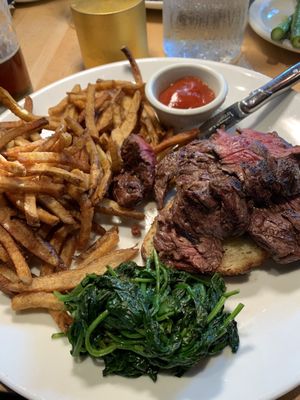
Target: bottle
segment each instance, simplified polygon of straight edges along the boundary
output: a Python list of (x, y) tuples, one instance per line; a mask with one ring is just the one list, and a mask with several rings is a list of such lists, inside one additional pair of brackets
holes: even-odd
[(0, 86), (6, 89), (17, 101), (32, 91), (32, 87), (30, 79), (20, 46), (14, 29), (12, 24), (12, 20), (7, 0), (0, 0)]
[(166, 55), (172, 57), (187, 57), (205, 59), (224, 62), (233, 62), (239, 56), (248, 14), (249, 0), (163, 0), (163, 7), (164, 50)]

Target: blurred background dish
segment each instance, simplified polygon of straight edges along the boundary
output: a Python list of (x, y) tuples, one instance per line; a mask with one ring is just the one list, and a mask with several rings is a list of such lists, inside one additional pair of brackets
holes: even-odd
[(15, 3), (27, 3), (41, 1), (39, 0), (15, 0)]
[(281, 42), (273, 41), (271, 38), (271, 33), (272, 29), (280, 23), (284, 17), (287, 17), (293, 13), (296, 4), (296, 0), (257, 0), (252, 3), (249, 12), (249, 23), (253, 30), (261, 37), (271, 43), (279, 47), (298, 53), (300, 53), (300, 49), (294, 48), (291, 44), (289, 40), (284, 40)]
[(151, 9), (155, 9), (160, 10), (162, 9), (163, 1), (157, 0), (151, 0), (147, 1), (147, 0), (145, 2), (146, 8)]

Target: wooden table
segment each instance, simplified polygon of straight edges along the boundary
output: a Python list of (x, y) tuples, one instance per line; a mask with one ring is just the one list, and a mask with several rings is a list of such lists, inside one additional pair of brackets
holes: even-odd
[[(13, 16), (14, 23), (31, 78), (34, 90), (41, 88), (59, 79), (66, 77), (83, 69), (77, 37), (72, 23), (68, 0), (47, 0), (30, 3), (18, 3)], [(265, 41), (255, 34), (250, 27), (247, 27), (242, 49), (242, 55), (239, 61), (239, 65), (249, 68), (269, 76), (273, 77), (291, 65), (300, 60), (300, 55), (277, 47)], [(162, 45), (162, 13), (158, 10), (147, 10), (147, 23), (149, 50), (149, 56), (154, 57), (164, 56)], [(300, 400), (300, 386), (296, 389), (279, 400)], [(0, 384), (0, 399), (2, 391), (4, 396), (7, 389)], [(300, 83), (294, 87), (300, 93)]]

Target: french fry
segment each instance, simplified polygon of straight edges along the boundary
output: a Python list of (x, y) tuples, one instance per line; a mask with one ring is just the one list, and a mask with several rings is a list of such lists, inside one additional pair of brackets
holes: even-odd
[(74, 119), (69, 116), (66, 116), (65, 119), (66, 124), (69, 129), (71, 129), (76, 136), (81, 136), (84, 132), (84, 130), (82, 126)]
[(87, 96), (85, 110), (85, 122), (86, 126), (89, 131), (91, 136), (95, 138), (98, 138), (98, 131), (95, 122), (95, 85), (91, 84), (88, 84), (87, 91)]
[(24, 207), (25, 217), (28, 225), (33, 226), (39, 226), (40, 222), (37, 209), (36, 200), (36, 195), (32, 193), (25, 193), (24, 198)]
[(73, 321), (73, 318), (65, 311), (49, 310), (50, 314), (57, 325), (58, 328), (61, 332), (66, 333), (68, 330)]
[(2, 153), (7, 157), (16, 158), (19, 153), (22, 152), (28, 152), (33, 151), (38, 148), (39, 148), (40, 145), (45, 142), (45, 139), (40, 139), (36, 141), (23, 146), (15, 146), (11, 148), (6, 148), (6, 150)]
[(73, 234), (75, 230), (78, 230), (78, 225), (63, 225), (62, 227), (58, 228), (56, 232), (54, 233), (52, 238), (50, 241), (51, 246), (54, 248), (57, 253), (60, 253), (62, 247), (68, 235), (72, 233)]
[(15, 138), (14, 141), (15, 146), (22, 146), (30, 144), (30, 141), (20, 136), (19, 136)]
[(3, 276), (0, 272), (0, 290), (5, 294), (10, 297), (11, 297), (15, 294), (9, 290), (8, 287), (11, 283), (10, 279), (8, 279), (4, 274)]
[(64, 164), (72, 166), (75, 168), (79, 166), (78, 163), (72, 156), (65, 153), (47, 152), (40, 152), (36, 151), (34, 152), (23, 152), (18, 154), (17, 159), (21, 162), (25, 164), (28, 163), (28, 164), (39, 163), (47, 163)]
[(105, 153), (98, 144), (97, 149), (99, 156), (101, 166), (103, 171), (103, 175), (101, 180), (97, 188), (91, 198), (91, 200), (93, 204), (97, 204), (105, 196), (110, 184), (112, 176), (111, 163), (109, 159)]
[[(41, 207), (37, 207), (37, 211), (38, 219), (46, 224), (51, 225), (55, 225), (59, 222), (59, 218), (55, 215), (51, 214), (42, 208)], [(19, 196), (15, 193), (6, 193), (6, 197), (13, 203), (15, 207), (24, 212), (25, 212), (24, 201), (24, 197)]]
[(104, 227), (94, 220), (93, 219), (92, 230), (96, 235), (103, 236), (105, 234), (106, 230)]
[(86, 144), (86, 148), (89, 155), (90, 161), (90, 181), (89, 185), (90, 191), (92, 194), (98, 185), (101, 177), (101, 172), (99, 158), (98, 152), (95, 144), (91, 137), (88, 137)]
[(46, 183), (41, 180), (39, 181), (28, 180), (28, 178), (21, 178), (12, 177), (0, 176), (0, 192), (33, 193), (44, 193), (58, 197), (63, 194), (65, 188), (63, 184), (59, 184), (50, 182)]
[(112, 172), (116, 174), (117, 173), (121, 171), (122, 165), (122, 159), (120, 153), (120, 149), (116, 142), (111, 138), (108, 141), (108, 150), (110, 155), (111, 161), (111, 166)]
[(20, 120), (15, 120), (17, 121), (1, 121), (0, 124), (0, 130), (4, 130), (18, 127), (24, 124), (24, 121)]
[(7, 262), (9, 261), (9, 256), (5, 248), (0, 244), (0, 259), (1, 261), (6, 263)]
[(22, 164), (17, 161), (10, 161), (6, 160), (6, 158), (0, 154), (0, 167), (8, 172), (10, 172), (15, 175), (21, 176), (25, 176), (27, 171), (26, 170), (26, 169)]
[(183, 145), (196, 138), (199, 134), (199, 130), (198, 129), (194, 129), (189, 131), (177, 134), (162, 141), (161, 143), (154, 147), (154, 150), (156, 154), (170, 147), (172, 147), (178, 145)]
[[(63, 262), (57, 254), (51, 245), (36, 234), (25, 224), (19, 220), (6, 218), (5, 219), (1, 218), (0, 223), (5, 230), (18, 242), (30, 252), (42, 260), (56, 267), (63, 267)], [(8, 252), (11, 258), (11, 255), (4, 242), (2, 243)]]
[(63, 246), (63, 247), (60, 253), (60, 256), (67, 268), (70, 268), (73, 260), (73, 257), (75, 253), (77, 246), (77, 238), (76, 236), (72, 236), (68, 238), (68, 239)]
[(33, 101), (31, 97), (30, 96), (26, 96), (24, 100), (24, 109), (30, 113), (34, 112), (33, 111)]
[(34, 293), (21, 293), (14, 296), (11, 300), (11, 306), (14, 311), (21, 311), (31, 309), (43, 308), (47, 309), (60, 311), (64, 310), (64, 306), (63, 302), (59, 301), (55, 295), (51, 293), (41, 292)]
[(85, 194), (81, 199), (80, 204), (81, 218), (81, 222), (79, 235), (78, 242), (78, 247), (80, 250), (84, 249), (87, 245), (89, 241), (92, 228), (94, 213), (94, 208), (91, 201), (90, 200)]
[(55, 115), (53, 116), (61, 115), (64, 111), (68, 104), (68, 99), (66, 95), (56, 106), (54, 106), (49, 108), (48, 111), (49, 115), (51, 116)]
[(47, 208), (63, 222), (66, 224), (75, 224), (75, 221), (70, 212), (57, 200), (53, 197), (46, 195), (39, 195), (38, 197), (38, 201), (40, 202)]
[(0, 265), (0, 274), (7, 278), (9, 281), (14, 282), (19, 282), (20, 280), (20, 279), (14, 270), (6, 265)]
[(119, 206), (116, 202), (110, 199), (106, 198), (104, 198), (100, 203), (96, 205), (96, 212), (99, 212), (100, 214), (111, 215), (130, 218), (137, 220), (143, 220), (145, 217), (144, 213), (129, 209)]
[(141, 89), (143, 86), (143, 84), (138, 84), (127, 81), (119, 80), (97, 80), (95, 87), (96, 91), (104, 90), (121, 89), (128, 92), (128, 93), (132, 93), (136, 91), (137, 89)]
[(0, 88), (0, 103), (1, 103), (7, 108), (12, 111), (12, 113), (19, 117), (21, 119), (28, 122), (31, 121), (42, 118), (39, 116), (33, 115), (33, 114), (20, 106), (12, 97), (9, 93), (8, 91), (1, 87)]
[(8, 254), (14, 265), (17, 274), (20, 279), (25, 285), (29, 285), (32, 281), (32, 277), (30, 269), (24, 257), (20, 251), (18, 247), (9, 233), (0, 225), (0, 242), (6, 250)]
[(126, 119), (122, 122), (121, 126), (116, 128), (111, 132), (111, 136), (114, 141), (121, 147), (124, 141), (132, 132), (137, 122), (138, 111), (141, 103), (141, 95), (140, 91), (136, 91), (133, 96), (131, 100), (127, 115), (126, 114)]
[(6, 285), (8, 291), (17, 293), (24, 292), (50, 292), (57, 291), (64, 292), (72, 289), (79, 284), (84, 277), (88, 274), (105, 274), (108, 265), (112, 268), (117, 267), (120, 263), (128, 261), (134, 258), (138, 254), (138, 249), (131, 248), (129, 249), (115, 250), (104, 256), (99, 259), (95, 260), (87, 266), (79, 269), (71, 269), (54, 273), (46, 276), (33, 278), (31, 285), (26, 285), (22, 283), (10, 283)]
[(105, 109), (103, 110), (98, 119), (96, 124), (96, 128), (99, 133), (106, 131), (104, 130), (109, 130), (113, 123), (113, 111), (112, 104), (109, 103)]
[(137, 64), (137, 63), (129, 49), (125, 46), (124, 45), (121, 49), (122, 52), (124, 53), (128, 60), (131, 66), (132, 72), (136, 83), (142, 85), (143, 83), (141, 72)]
[(61, 167), (57, 167), (50, 164), (44, 163), (40, 163), (42, 164), (35, 164), (31, 165), (26, 168), (27, 175), (37, 175), (35, 174), (42, 175), (53, 176), (61, 179), (71, 183), (75, 185), (83, 185), (85, 188), (87, 183), (84, 175), (80, 175), (75, 173), (70, 172), (65, 169)]
[[(28, 134), (41, 128), (47, 125), (48, 122), (46, 118), (39, 118), (41, 119), (36, 119), (27, 123), (7, 131), (3, 133), (2, 131), (0, 134), (0, 149), (2, 148), (12, 140), (16, 138), (21, 135)], [(0, 94), (1, 92), (1, 86), (0, 88)]]
[(77, 268), (81, 268), (86, 266), (93, 262), (94, 260), (99, 258), (107, 254), (114, 249), (117, 245), (119, 241), (118, 229), (117, 227), (113, 227), (104, 234), (104, 235), (96, 240), (86, 251), (82, 252), (77, 262)]

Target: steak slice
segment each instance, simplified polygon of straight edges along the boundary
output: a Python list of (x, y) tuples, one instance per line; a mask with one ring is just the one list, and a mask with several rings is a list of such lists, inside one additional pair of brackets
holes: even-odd
[(153, 189), (155, 174), (155, 169), (156, 159), (155, 154), (151, 146), (141, 137), (132, 133), (125, 141), (121, 149), (121, 154), (123, 162), (123, 168), (121, 173), (115, 176), (112, 183), (112, 194), (117, 203), (121, 206), (130, 208), (136, 205), (149, 195)]
[(284, 201), (267, 208), (255, 208), (251, 216), (251, 221), (249, 227), (249, 233), (256, 243), (266, 250), (276, 262), (284, 264), (296, 261), (300, 259), (300, 199), (299, 197), (289, 201)]
[(164, 200), (170, 183), (177, 173), (177, 162), (178, 152), (172, 152), (167, 155), (157, 164), (155, 176), (154, 191), (156, 201), (158, 210), (162, 208), (164, 204)]
[(130, 208), (134, 206), (143, 200), (144, 194), (144, 188), (139, 178), (130, 172), (125, 171), (113, 178), (113, 186), (112, 193), (115, 200), (121, 207), (126, 207)]
[(140, 136), (135, 134), (131, 134), (126, 140), (123, 145), (121, 149), (121, 155), (124, 165), (124, 170), (129, 171), (138, 177), (141, 181), (144, 187), (144, 192), (148, 194), (153, 188), (155, 176), (155, 172), (156, 158), (155, 154), (151, 146)]
[(294, 154), (296, 155), (300, 153), (300, 146), (293, 146), (287, 142), (275, 132), (264, 133), (250, 129), (243, 129), (240, 134), (232, 135), (223, 130), (218, 130), (216, 134), (212, 135), (211, 140), (214, 146), (214, 151), (222, 161), (223, 164), (229, 164), (252, 163), (257, 161), (263, 159), (266, 153), (262, 153), (261, 150), (263, 148), (272, 156), (276, 158), (281, 157), (285, 157)]
[(163, 210), (158, 217), (157, 222), (157, 229), (153, 241), (154, 246), (161, 260), (168, 265), (175, 268), (191, 272), (206, 273), (213, 273), (220, 265), (223, 255), (223, 250), (221, 241), (213, 237), (208, 237), (202, 236), (196, 242), (184, 236), (177, 230), (172, 222), (172, 218), (170, 214), (170, 210)]
[(221, 130), (210, 138), (214, 144), (214, 150), (227, 171), (237, 176), (243, 184), (243, 188), (245, 195), (259, 205), (272, 203), (273, 197), (277, 198), (278, 195), (287, 197), (296, 195), (300, 193), (300, 176), (299, 163), (297, 158), (293, 156), (300, 153), (300, 146), (293, 146), (280, 137), (275, 132), (269, 133), (264, 133), (249, 129), (243, 129), (239, 135), (231, 135)]
[(249, 221), (249, 215), (247, 203), (238, 178), (227, 173), (217, 159), (210, 152), (204, 153), (201, 150), (210, 151), (210, 147), (201, 143), (195, 141), (190, 145), (181, 150), (177, 158), (178, 162), (178, 167), (176, 179), (177, 195), (172, 210), (172, 216), (175, 224), (189, 235), (196, 238), (200, 235), (209, 236), (214, 236), (219, 239), (223, 239), (232, 236), (237, 236), (242, 234), (246, 231)]

